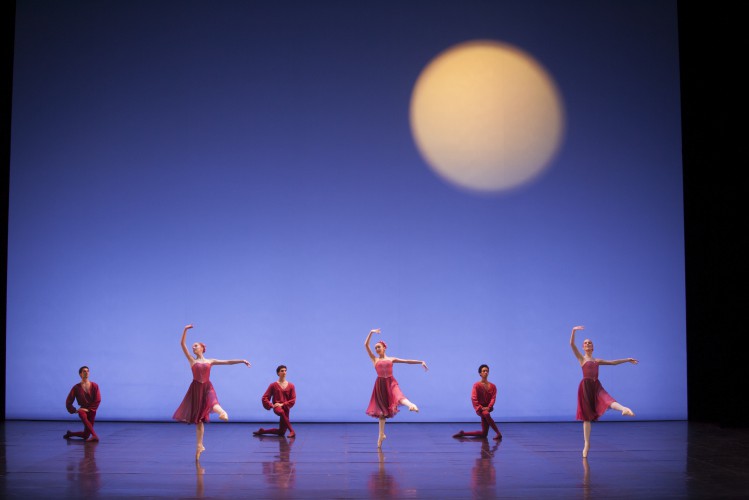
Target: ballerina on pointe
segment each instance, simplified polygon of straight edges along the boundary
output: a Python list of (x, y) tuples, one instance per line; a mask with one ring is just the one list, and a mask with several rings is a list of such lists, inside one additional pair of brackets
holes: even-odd
[(578, 330), (583, 330), (584, 326), (575, 326), (572, 330), (570, 341), (570, 345), (576, 358), (582, 367), (583, 377), (578, 389), (577, 411), (576, 419), (583, 421), (584, 437), (584, 445), (582, 456), (587, 457), (590, 446), (591, 423), (598, 420), (609, 408), (617, 411), (621, 411), (622, 415), (634, 417), (633, 411), (629, 408), (623, 406), (607, 393), (598, 379), (598, 370), (600, 365), (617, 365), (628, 362), (634, 364), (638, 363), (637, 359), (631, 358), (612, 360), (605, 360), (598, 358), (593, 358), (593, 342), (589, 339), (583, 340), (583, 350), (585, 354), (581, 354), (575, 344), (575, 335)]
[(184, 327), (181, 339), (181, 347), (190, 365), (193, 376), (193, 380), (182, 402), (173, 415), (173, 419), (183, 422), (196, 424), (196, 437), (197, 441), (195, 459), (199, 460), (201, 453), (206, 450), (203, 445), (204, 423), (209, 421), (209, 414), (213, 412), (219, 414), (219, 419), (227, 421), (228, 417), (227, 413), (219, 404), (216, 393), (210, 380), (210, 370), (213, 365), (231, 365), (243, 363), (248, 367), (252, 366), (246, 359), (221, 360), (204, 357), (206, 346), (203, 342), (196, 342), (191, 346), (194, 357), (190, 355), (186, 345), (186, 337), (188, 330), (193, 328), (192, 324)]
[(425, 361), (403, 359), (386, 356), (387, 344), (381, 340), (375, 344), (376, 357), (372, 352), (369, 345), (373, 333), (380, 334), (380, 328), (369, 331), (365, 341), (365, 348), (374, 366), (378, 376), (375, 383), (370, 402), (366, 410), (366, 414), (379, 419), (379, 432), (377, 445), (380, 449), (386, 436), (384, 432), (386, 419), (391, 418), (398, 412), (398, 405), (406, 406), (410, 411), (419, 412), (418, 407), (405, 397), (392, 373), (394, 363), (421, 364), (426, 372), (428, 367)]

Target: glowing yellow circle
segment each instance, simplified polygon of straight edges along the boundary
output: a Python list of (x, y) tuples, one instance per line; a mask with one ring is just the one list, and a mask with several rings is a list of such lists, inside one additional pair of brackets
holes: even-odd
[(440, 54), (428, 64), (417, 79), (411, 98), (410, 113), (411, 130), (418, 149), (426, 161), (440, 176), (462, 187), (484, 191), (493, 191), (511, 188), (534, 178), (544, 170), (560, 145), (563, 126), (563, 111), (559, 95), (550, 76), (531, 56), (510, 45), (489, 41), (471, 41), (454, 46)]

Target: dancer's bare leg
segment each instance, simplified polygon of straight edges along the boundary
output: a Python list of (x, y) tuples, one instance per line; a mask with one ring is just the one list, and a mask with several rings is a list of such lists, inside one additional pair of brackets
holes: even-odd
[(583, 458), (586, 458), (588, 454), (590, 446), (590, 438), (592, 425), (591, 421), (583, 421), (584, 435), (584, 446), (582, 454)]
[(621, 411), (622, 415), (625, 416), (629, 416), (634, 417), (635, 415), (631, 409), (623, 406), (617, 402), (613, 402), (610, 406), (610, 408), (617, 411)]
[(226, 412), (220, 405), (216, 404), (217, 405), (214, 405), (211, 411), (215, 413), (219, 414), (219, 419), (224, 421), (228, 421), (228, 415)]
[(195, 457), (196, 461), (199, 461), (200, 455), (205, 449), (203, 445), (204, 427), (204, 423), (199, 421), (196, 425), (196, 453)]
[(386, 439), (386, 435), (384, 433), (386, 419), (384, 417), (380, 417), (382, 418), (379, 418), (379, 433), (377, 445), (378, 449), (382, 447), (382, 442)]
[(409, 411), (419, 412), (419, 410), (417, 406), (411, 402), (406, 398), (402, 398), (399, 402), (400, 404), (408, 407)]

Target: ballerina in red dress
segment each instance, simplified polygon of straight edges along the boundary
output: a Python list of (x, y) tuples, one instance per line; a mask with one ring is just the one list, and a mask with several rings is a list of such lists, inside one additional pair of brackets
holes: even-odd
[(248, 368), (252, 365), (245, 359), (221, 360), (203, 357), (207, 346), (199, 341), (191, 345), (194, 357), (189, 354), (186, 344), (187, 331), (193, 328), (193, 325), (186, 325), (181, 338), (181, 347), (190, 364), (193, 375), (193, 380), (182, 402), (173, 415), (173, 419), (183, 422), (196, 424), (196, 434), (197, 442), (195, 459), (199, 460), (200, 455), (205, 449), (203, 445), (204, 422), (209, 422), (209, 414), (213, 412), (219, 414), (219, 419), (227, 421), (228, 416), (225, 410), (220, 406), (214, 389), (209, 377), (212, 365), (230, 365), (244, 363)]
[(600, 365), (617, 365), (627, 362), (634, 364), (639, 362), (633, 358), (613, 360), (605, 360), (592, 357), (593, 349), (593, 342), (587, 338), (583, 342), (583, 348), (585, 355), (581, 354), (575, 344), (575, 333), (579, 330), (584, 330), (584, 326), (575, 326), (572, 330), (570, 341), (570, 345), (583, 370), (583, 378), (579, 385), (576, 418), (583, 421), (584, 435), (584, 445), (582, 456), (587, 457), (590, 445), (591, 423), (598, 420), (608, 408), (621, 411), (622, 415), (635, 417), (633, 411), (629, 408), (623, 406), (607, 393), (598, 379), (598, 369)]
[(380, 329), (372, 329), (365, 340), (365, 347), (378, 375), (375, 383), (370, 402), (366, 410), (366, 414), (379, 419), (379, 435), (377, 443), (379, 449), (385, 437), (384, 431), (386, 419), (391, 418), (398, 412), (398, 405), (408, 406), (409, 411), (419, 412), (418, 407), (406, 398), (400, 389), (397, 381), (392, 375), (393, 363), (420, 364), (424, 367), (425, 371), (429, 369), (424, 361), (416, 360), (408, 360), (385, 356), (387, 347), (384, 341), (379, 341), (375, 344), (376, 358), (369, 346), (371, 338), (374, 333), (380, 334)]

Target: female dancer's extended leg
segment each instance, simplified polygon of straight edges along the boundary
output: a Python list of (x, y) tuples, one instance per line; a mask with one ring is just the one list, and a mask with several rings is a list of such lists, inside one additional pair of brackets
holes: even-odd
[(419, 411), (418, 407), (409, 400), (407, 398), (403, 398), (399, 400), (400, 404), (405, 406), (408, 407), (409, 411), (417, 412)]
[(610, 406), (610, 408), (614, 410), (619, 411), (625, 416), (629, 416), (634, 417), (635, 415), (631, 409), (623, 406), (617, 402), (613, 402)]
[(228, 421), (228, 415), (226, 412), (219, 404), (215, 404), (212, 408), (212, 412), (219, 414), (219, 419), (224, 421)]

